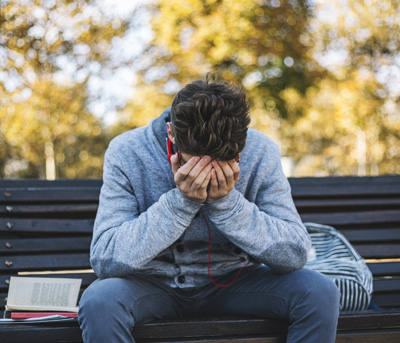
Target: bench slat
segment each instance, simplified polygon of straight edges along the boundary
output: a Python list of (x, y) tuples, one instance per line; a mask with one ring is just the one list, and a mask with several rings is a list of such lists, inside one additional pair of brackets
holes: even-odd
[(368, 268), (370, 269), (374, 276), (400, 276), (400, 262), (383, 262), (381, 263), (367, 263)]
[[(251, 333), (254, 339), (262, 339), (262, 343), (268, 342), (265, 337), (279, 337), (283, 338), (288, 324), (286, 320), (268, 319), (237, 318), (233, 317), (228, 319), (221, 318), (217, 319), (210, 318), (206, 319), (192, 319), (173, 321), (161, 321), (145, 324), (134, 329), (133, 334), (137, 342), (206, 342), (246, 342), (253, 342), (251, 337), (243, 338), (245, 333)], [(391, 312), (387, 313), (366, 311), (364, 315), (357, 314), (351, 315), (346, 315), (339, 317), (337, 342), (361, 342), (353, 339), (362, 338), (362, 342), (383, 342), (387, 343), (398, 342), (399, 330), (400, 317), (399, 312)], [(7, 329), (8, 336), (4, 335), (0, 325), (0, 334), (5, 343), (18, 343), (26, 341), (26, 335), (30, 336), (30, 342), (42, 342), (46, 341), (59, 342), (78, 342), (82, 339), (77, 321), (69, 324), (65, 323), (55, 326), (40, 327), (33, 325), (15, 325)], [(270, 342), (281, 342), (275, 338)], [(354, 327), (358, 327), (358, 331), (354, 332)], [(276, 333), (273, 336), (269, 330)], [(67, 332), (66, 337), (61, 333)]]
[[(48, 233), (52, 232), (55, 233), (92, 233), (93, 229), (94, 221), (93, 219), (86, 219), (82, 220), (76, 219), (24, 219), (5, 217), (7, 218), (0, 218), (0, 232), (12, 232), (19, 233), (23, 232)], [(11, 225), (11, 229), (9, 228)]]
[[(253, 318), (249, 319), (237, 318), (221, 318), (215, 319), (211, 318), (205, 319), (190, 319), (174, 321), (165, 321), (146, 324), (134, 329), (135, 338), (149, 337), (148, 331), (152, 333), (152, 337), (157, 338), (166, 338), (194, 336), (199, 335), (203, 336), (207, 335), (211, 336), (226, 335), (240, 335), (244, 332), (250, 332), (255, 335), (260, 335), (268, 333), (277, 333), (284, 332), (288, 324), (287, 320), (271, 319), (259, 319)], [(338, 331), (350, 330), (356, 327), (361, 330), (364, 329), (377, 329), (385, 327), (396, 327), (400, 329), (400, 311), (390, 311), (390, 314), (379, 311), (366, 311), (362, 314), (355, 312), (339, 317)], [(179, 325), (181, 322), (185, 326)]]
[(75, 213), (89, 212), (93, 213), (93, 218), (97, 210), (99, 204), (95, 203), (85, 203), (77, 204), (75, 203), (71, 204), (52, 204), (30, 205), (20, 205), (6, 206), (4, 205), (0, 206), (0, 214), (12, 215), (17, 214), (33, 214), (37, 216), (39, 214), (69, 213), (73, 215)]
[(353, 244), (354, 247), (360, 255), (364, 258), (372, 259), (377, 258), (400, 258), (400, 243), (394, 243), (392, 244)]
[(102, 179), (58, 179), (50, 181), (43, 179), (0, 179), (0, 195), (4, 190), (23, 188), (23, 189), (30, 188), (54, 188), (85, 187), (95, 187), (100, 188), (102, 184)]
[[(400, 194), (400, 179), (397, 174), (392, 176), (366, 177), (334, 177), (320, 178), (316, 177), (304, 178), (288, 178), (292, 188), (292, 193), (294, 197), (309, 197), (315, 195), (319, 195), (323, 197), (336, 195), (353, 197), (359, 195), (371, 194), (374, 198), (380, 195)], [(75, 188), (79, 191), (81, 189), (92, 189), (98, 191), (102, 184), (102, 180), (96, 179), (56, 180), (52, 181), (42, 180), (28, 180), (0, 180), (0, 195), (5, 192), (22, 192), (28, 190), (31, 192), (46, 192), (50, 189), (57, 190), (65, 190), (70, 193), (71, 188)], [(0, 197), (1, 202), (5, 198)], [(77, 196), (73, 199), (80, 199)], [(60, 194), (61, 199), (64, 196)], [(11, 196), (10, 200), (14, 197)]]
[[(13, 327), (7, 332), (7, 336), (3, 335), (4, 339), (3, 343), (25, 343), (28, 334), (30, 343), (41, 343), (50, 341), (53, 343), (75, 343), (82, 342), (80, 330), (76, 323), (76, 327), (64, 327), (66, 326), (41, 328), (33, 327), (30, 331), (26, 324)], [(174, 343), (178, 342), (183, 343), (286, 343), (286, 335), (282, 334), (270, 335), (262, 337), (246, 337), (242, 335), (243, 338), (238, 337), (210, 338), (198, 338), (174, 339), (170, 340), (163, 339), (159, 340), (146, 338), (143, 340), (139, 338), (135, 337), (137, 343)], [(390, 330), (383, 330), (359, 332), (355, 333), (345, 332), (338, 332), (336, 343), (358, 343), (362, 341), (364, 343), (375, 343), (379, 342), (392, 343), (398, 343), (399, 330), (392, 329)]]
[[(329, 225), (349, 225), (379, 223), (400, 223), (400, 212), (397, 210), (389, 210), (387, 211), (368, 211), (333, 213), (300, 213), (303, 222), (312, 222)], [(63, 213), (69, 213), (73, 214), (77, 212), (92, 212), (94, 218), (98, 205), (96, 204), (86, 204), (81, 204), (34, 205), (19, 205), (10, 207), (4, 206), (0, 206), (0, 214), (6, 214), (11, 217), (15, 214), (40, 214)]]
[(373, 286), (374, 294), (376, 294), (386, 292), (396, 292), (400, 293), (400, 279), (388, 279), (384, 280), (374, 280), (373, 282)]
[(64, 323), (58, 323), (57, 326), (49, 326), (30, 324), (26, 324), (0, 325), (0, 334), (2, 338), (2, 343), (41, 343), (46, 342), (59, 343), (63, 342), (70, 343), (82, 342), (82, 334), (77, 321), (70, 324)]
[[(10, 255), (6, 256), (0, 256), (0, 264), (2, 273), (8, 272), (13, 273), (16, 271), (37, 271), (70, 269), (90, 269), (91, 267), (89, 261), (89, 253), (75, 253), (73, 254), (59, 254), (15, 256)], [(12, 266), (6, 266), (6, 262), (12, 262)]]
[(358, 242), (383, 242), (400, 241), (400, 224), (399, 227), (393, 228), (385, 228), (361, 229), (341, 229), (340, 231), (349, 241), (353, 243)]
[(100, 191), (99, 187), (91, 188), (77, 188), (70, 187), (66, 188), (55, 188), (37, 189), (33, 188), (25, 189), (9, 189), (2, 193), (8, 193), (8, 198), (0, 197), (0, 203), (5, 204), (24, 202), (34, 203), (37, 202), (49, 202), (53, 201), (62, 202), (72, 201), (89, 202), (97, 202), (99, 197)]
[(307, 209), (321, 209), (334, 211), (340, 208), (341, 209), (346, 208), (344, 209), (352, 208), (375, 209), (380, 206), (385, 208), (390, 206), (393, 207), (400, 205), (400, 197), (392, 198), (387, 197), (383, 198), (350, 198), (346, 199), (324, 198), (306, 199), (298, 198), (294, 198), (294, 202), (296, 207), (299, 211)]
[[(288, 180), (293, 185), (301, 185), (306, 184), (311, 186), (314, 185), (320, 185), (325, 184), (329, 185), (336, 184), (361, 184), (366, 185), (388, 183), (398, 183), (400, 179), (399, 175), (379, 175), (379, 177), (373, 176), (340, 176), (318, 177), (289, 177)], [(102, 184), (102, 179), (58, 179), (51, 181), (43, 179), (0, 179), (0, 189), (4, 188), (16, 187), (50, 187), (48, 186), (57, 187), (66, 187), (70, 186), (75, 187), (96, 186), (100, 187)]]
[(303, 197), (308, 197), (306, 198), (315, 197), (338, 196), (342, 197), (367, 196), (391, 195), (391, 196), (400, 194), (400, 185), (395, 182), (391, 184), (384, 184), (386, 183), (365, 186), (367, 185), (348, 184), (348, 185), (336, 184), (334, 188), (332, 184), (322, 185), (299, 185), (292, 188), (292, 194), (294, 198)]
[(364, 211), (350, 212), (328, 213), (300, 213), (303, 222), (312, 222), (324, 224), (329, 225), (354, 225), (358, 224), (385, 223), (400, 223), (400, 210), (388, 210), (386, 211)]
[(389, 175), (369, 176), (339, 176), (317, 177), (292, 177), (288, 178), (288, 179), (292, 186), (307, 185), (307, 186), (320, 185), (335, 185), (340, 184), (344, 185), (348, 184), (353, 185), (363, 185), (367, 186), (386, 183), (387, 184), (398, 184), (400, 179), (399, 175), (395, 174), (393, 175)]
[(400, 307), (400, 293), (395, 293), (390, 292), (386, 293), (383, 293), (373, 294), (371, 301), (371, 304), (376, 305), (380, 307), (386, 307), (391, 308)]
[[(91, 237), (79, 237), (79, 239), (75, 238), (46, 238), (24, 239), (4, 239), (0, 240), (0, 254), (5, 253), (9, 254), (20, 253), (30, 253), (34, 252), (53, 253), (67, 253), (83, 251), (88, 251), (90, 246), (91, 241)], [(11, 246), (11, 248), (7, 248), (7, 246)]]
[[(90, 219), (79, 220), (79, 219), (25, 219), (13, 218), (9, 217), (7, 218), (0, 218), (0, 233), (5, 232), (9, 233), (13, 232), (18, 233), (29, 232), (42, 233), (92, 233), (94, 222), (94, 220)], [(396, 240), (400, 242), (400, 227), (388, 228), (376, 227), (378, 228), (358, 229), (340, 229), (341, 233), (351, 242), (383, 242)], [(12, 228), (10, 229), (10, 224)]]
[(377, 177), (353, 177), (349, 176), (343, 177), (326, 177), (292, 178), (288, 178), (290, 184), (292, 189), (292, 194), (294, 198), (302, 197), (307, 198), (314, 197), (339, 196), (343, 198), (362, 196), (370, 195), (375, 198), (376, 197), (390, 195), (400, 195), (400, 179), (399, 175), (385, 176), (381, 176)]
[(390, 330), (379, 330), (359, 332), (338, 332), (335, 343), (361, 343), (359, 342), (368, 343), (375, 343), (379, 342), (390, 343), (398, 343), (398, 339), (400, 334), (400, 330), (394, 330), (388, 329)]

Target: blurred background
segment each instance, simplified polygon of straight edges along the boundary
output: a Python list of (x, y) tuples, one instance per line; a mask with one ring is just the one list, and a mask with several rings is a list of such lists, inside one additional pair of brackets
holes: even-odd
[(281, 149), (283, 165), (287, 176), (367, 175), (400, 174), (400, 2), (396, 0), (151, 0), (144, 1), (126, 0), (0, 0), (0, 178), (101, 178), (104, 153), (111, 139), (122, 132), (147, 124), (170, 105), (177, 91), (190, 82), (204, 78), (207, 72), (219, 72), (223, 78), (241, 84), (252, 104), (252, 126), (273, 139)]

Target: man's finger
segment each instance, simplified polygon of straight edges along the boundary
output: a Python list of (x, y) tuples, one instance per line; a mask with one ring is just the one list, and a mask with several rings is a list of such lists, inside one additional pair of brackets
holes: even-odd
[(215, 170), (216, 169), (212, 168), (210, 173), (211, 177), (210, 178), (210, 182), (208, 186), (208, 191), (211, 192), (217, 192), (218, 190), (218, 183)]
[(190, 189), (193, 191), (197, 192), (202, 186), (203, 182), (207, 177), (210, 171), (211, 171), (212, 165), (210, 164), (208, 164), (197, 176), (193, 181), (190, 186)]
[(208, 166), (211, 159), (209, 156), (203, 156), (198, 162), (191, 170), (188, 175), (187, 178), (193, 181), (198, 177), (203, 170), (204, 169)]
[(178, 170), (180, 166), (179, 165), (179, 161), (178, 154), (174, 154), (171, 158), (170, 160), (172, 168), (172, 171), (174, 175), (175, 175)]
[(228, 162), (224, 161), (218, 161), (219, 164), (224, 174), (226, 181), (227, 186), (230, 190), (231, 189), (234, 187), (234, 173), (231, 167)]
[(222, 169), (226, 178), (232, 178), (233, 180), (233, 176), (234, 174), (232, 168), (229, 163), (228, 161), (218, 161), (218, 162)]
[(215, 169), (217, 181), (218, 181), (218, 188), (221, 189), (226, 187), (226, 178), (224, 173), (219, 163), (220, 162), (214, 161), (213, 164), (214, 169)]
[(240, 167), (238, 163), (234, 160), (228, 162), (234, 173), (234, 182), (237, 183), (239, 179), (240, 169)]
[(188, 162), (183, 165), (180, 169), (179, 162), (178, 160), (178, 168), (179, 172), (177, 172), (176, 177), (176, 182), (181, 182), (186, 179), (186, 178), (194, 167), (195, 167), (198, 162), (200, 158), (196, 156), (191, 157)]
[(213, 168), (211, 171), (211, 178), (208, 187), (208, 198), (206, 198), (210, 201), (213, 201), (214, 199), (218, 194), (218, 182), (215, 169)]
[(202, 182), (201, 186), (198, 191), (201, 196), (204, 192), (207, 192), (207, 189), (209, 185), (211, 177), (211, 169), (207, 174), (205, 178), (204, 179), (203, 184)]

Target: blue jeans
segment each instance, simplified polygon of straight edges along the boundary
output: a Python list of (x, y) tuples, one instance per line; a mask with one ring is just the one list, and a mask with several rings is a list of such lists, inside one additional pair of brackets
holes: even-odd
[[(315, 271), (304, 269), (286, 274), (276, 274), (264, 265), (254, 265), (243, 269), (237, 280), (231, 285), (223, 288), (210, 284), (196, 291), (187, 294), (166, 285), (155, 277), (138, 275), (125, 278), (98, 279), (90, 285), (82, 295), (78, 317), (85, 343), (130, 343), (134, 342), (131, 332), (134, 326), (161, 319), (177, 319), (210, 316), (245, 315), (267, 318), (289, 318), (290, 324), (286, 342), (319, 343), (333, 343), (335, 339), (339, 310), (339, 302), (340, 294), (336, 285), (327, 277)], [(236, 274), (236, 272), (215, 280), (220, 284), (230, 282)]]

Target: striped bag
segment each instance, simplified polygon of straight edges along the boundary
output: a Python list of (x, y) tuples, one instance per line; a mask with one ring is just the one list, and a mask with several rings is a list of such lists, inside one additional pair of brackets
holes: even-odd
[(312, 248), (309, 254), (308, 261), (305, 267), (319, 272), (326, 275), (332, 279), (338, 287), (341, 293), (340, 306), (340, 311), (350, 311), (367, 309), (370, 303), (373, 290), (372, 281), (372, 273), (368, 268), (364, 260), (351, 245), (342, 234), (332, 227), (313, 223), (304, 223), (310, 235), (312, 242)]

